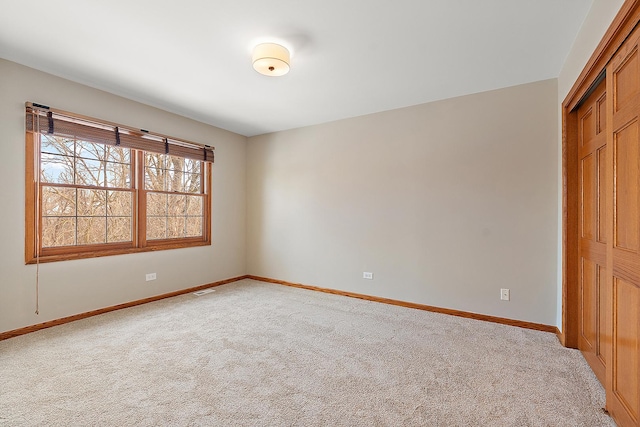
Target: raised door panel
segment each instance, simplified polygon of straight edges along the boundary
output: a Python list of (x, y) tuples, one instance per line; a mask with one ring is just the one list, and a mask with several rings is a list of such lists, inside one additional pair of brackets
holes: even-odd
[(608, 278), (606, 268), (599, 265), (597, 269), (597, 302), (599, 306), (598, 309), (598, 330), (597, 328), (598, 336), (596, 342), (597, 343), (596, 354), (603, 366), (606, 366), (610, 341), (607, 335), (607, 324), (609, 309), (611, 290), (610, 281)]
[(637, 423), (640, 410), (639, 389), (640, 385), (638, 368), (640, 360), (638, 355), (639, 347), (639, 325), (638, 306), (640, 302), (640, 291), (638, 287), (619, 278), (614, 278), (614, 316), (613, 357), (614, 361), (613, 372), (613, 392), (633, 421)]
[(638, 176), (638, 121), (633, 121), (614, 134), (614, 148), (615, 152), (614, 167), (614, 194), (615, 206), (614, 225), (615, 247), (638, 253), (638, 196), (637, 192)]
[(596, 162), (593, 153), (582, 159), (581, 165), (582, 204), (581, 202), (582, 218), (581, 225), (583, 238), (591, 240), (595, 239), (596, 211), (596, 201), (597, 197), (596, 186), (596, 172), (595, 168)]
[(606, 107), (607, 109), (606, 98), (606, 93), (603, 93), (596, 103), (596, 110), (597, 114), (596, 123), (596, 133), (598, 134), (602, 132), (606, 131), (607, 127), (606, 128), (607, 120), (607, 114)]
[(617, 112), (624, 108), (637, 94), (640, 87), (640, 82), (638, 68), (638, 52), (637, 46), (632, 49), (630, 53), (622, 52), (625, 57), (619, 61), (620, 63), (613, 75), (614, 93), (614, 111)]
[(597, 294), (597, 265), (588, 259), (583, 258), (581, 272), (581, 305), (583, 314), (581, 318), (581, 335), (584, 342), (589, 348), (582, 349), (595, 352), (597, 331), (597, 315), (596, 306), (597, 302), (596, 298)]
[(607, 243), (607, 210), (606, 203), (607, 205), (606, 192), (606, 159), (607, 149), (606, 151), (606, 145), (597, 150), (597, 189), (598, 187), (597, 195), (598, 199), (597, 220), (597, 228), (598, 232), (597, 241), (601, 243)]
[(580, 140), (581, 146), (586, 146), (594, 138), (596, 126), (595, 128), (596, 119), (593, 113), (592, 108), (589, 108), (580, 119)]

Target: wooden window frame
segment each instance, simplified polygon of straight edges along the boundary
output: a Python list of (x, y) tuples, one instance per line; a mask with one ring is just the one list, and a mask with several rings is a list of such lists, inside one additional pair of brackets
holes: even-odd
[[(78, 245), (42, 248), (42, 213), (40, 207), (43, 184), (36, 179), (41, 167), (41, 152), (40, 133), (27, 130), (25, 136), (25, 264), (31, 264), (100, 257), (106, 256), (211, 245), (211, 184), (212, 162), (200, 160), (201, 197), (203, 198), (202, 236), (146, 240), (146, 197), (149, 190), (145, 189), (143, 157), (145, 150), (131, 148), (131, 191), (133, 196), (131, 217), (132, 229), (132, 240), (124, 242)], [(88, 118), (92, 121), (114, 126), (120, 125)], [(178, 154), (170, 154), (177, 157), (183, 157)], [(159, 138), (168, 138), (160, 135)], [(77, 185), (70, 188), (79, 188)], [(211, 146), (206, 149), (212, 150)]]

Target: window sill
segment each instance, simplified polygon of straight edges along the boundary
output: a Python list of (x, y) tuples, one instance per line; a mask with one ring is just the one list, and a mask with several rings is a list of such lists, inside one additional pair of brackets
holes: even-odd
[(193, 247), (210, 246), (212, 242), (199, 240), (198, 241), (180, 242), (162, 241), (156, 242), (151, 246), (140, 248), (131, 248), (121, 249), (123, 248), (101, 250), (97, 249), (80, 252), (42, 255), (38, 259), (34, 256), (27, 256), (25, 263), (27, 265), (32, 264), (74, 260), (110, 256), (158, 251), (165, 250), (186, 248)]

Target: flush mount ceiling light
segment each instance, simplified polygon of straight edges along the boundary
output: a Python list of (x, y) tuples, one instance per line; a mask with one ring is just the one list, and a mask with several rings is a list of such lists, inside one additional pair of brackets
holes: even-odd
[(257, 72), (267, 76), (281, 76), (287, 74), (290, 68), (290, 55), (288, 50), (284, 47), (278, 44), (272, 43), (263, 43), (258, 45), (254, 48), (252, 57), (253, 67)]

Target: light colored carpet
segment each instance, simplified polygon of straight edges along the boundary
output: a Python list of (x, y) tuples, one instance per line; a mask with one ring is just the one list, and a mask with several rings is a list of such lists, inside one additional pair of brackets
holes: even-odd
[(613, 426), (611, 419), (601, 411), (605, 393), (579, 352), (561, 347), (555, 335), (248, 280), (217, 287), (215, 292), (199, 297), (190, 294), (87, 319), (0, 342), (0, 426), (154, 426), (159, 425), (256, 426)]

